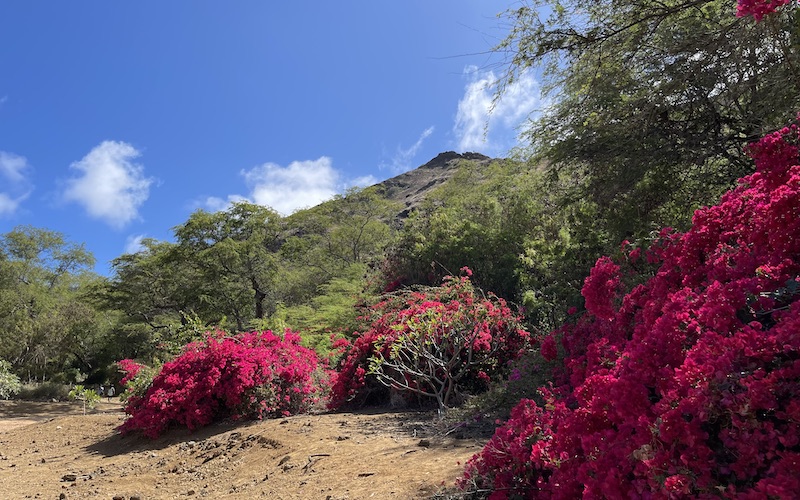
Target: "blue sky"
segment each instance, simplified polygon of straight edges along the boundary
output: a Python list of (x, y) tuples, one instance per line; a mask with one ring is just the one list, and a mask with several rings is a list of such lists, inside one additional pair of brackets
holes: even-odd
[(170, 240), (173, 229), (197, 209), (218, 210), (235, 200), (245, 199), (270, 206), (285, 214), (320, 202), (353, 185), (368, 185), (417, 167), (444, 150), (473, 151), (502, 157), (515, 145), (516, 129), (539, 104), (538, 82), (531, 75), (521, 79), (490, 116), (487, 109), (492, 97), (491, 83), (501, 73), (503, 60), (486, 52), (506, 34), (508, 22), (495, 16), (516, 4), (513, 0), (436, 0), (308, 2), (149, 0), (131, 2), (10, 0), (0, 3), (0, 234), (24, 224), (62, 232), (71, 242), (83, 243), (98, 259), (97, 272), (108, 274), (110, 260), (135, 248), (142, 236)]

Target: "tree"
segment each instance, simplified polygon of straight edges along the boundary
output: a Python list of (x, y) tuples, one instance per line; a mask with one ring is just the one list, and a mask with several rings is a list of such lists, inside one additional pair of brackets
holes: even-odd
[(67, 242), (60, 233), (21, 225), (0, 238), (0, 357), (9, 361), (18, 373), (27, 372), (28, 376), (46, 378), (74, 366), (85, 372), (95, 368), (94, 358), (99, 348), (96, 337), (101, 329), (97, 327), (97, 313), (82, 293), (98, 278), (89, 270), (95, 259), (83, 246)]
[(542, 69), (553, 104), (529, 124), (525, 135), (536, 157), (546, 159), (553, 171), (566, 170), (571, 178), (579, 179), (573, 199), (588, 198), (597, 203), (615, 241), (642, 235), (662, 225), (688, 226), (691, 209), (711, 202), (751, 168), (742, 146), (792, 118), (800, 103), (800, 15), (795, 2), (760, 22), (732, 16), (733, 6), (731, 0), (627, 0), (623, 1), (533, 0), (508, 13), (514, 27), (497, 49), (510, 55), (509, 65), (499, 84), (498, 97), (529, 68)]
[(452, 178), (430, 194), (422, 204), (414, 210), (404, 224), (398, 240), (391, 250), (384, 274), (388, 282), (399, 281), (403, 284), (437, 285), (444, 276), (464, 267), (472, 269), (479, 280), (478, 285), (510, 300), (517, 300), (519, 296), (518, 272), (526, 238), (538, 225), (543, 208), (539, 203), (538, 180), (542, 174), (522, 163), (510, 160), (497, 161), (486, 164), (468, 161), (461, 162)]
[(280, 242), (280, 216), (272, 209), (249, 203), (244, 202), (233, 204), (228, 210), (212, 213), (200, 210), (191, 215), (187, 222), (174, 229), (178, 242), (175, 250), (179, 259), (190, 264), (192, 274), (196, 274), (198, 279), (192, 288), (195, 310), (202, 318), (219, 323), (226, 315), (233, 318), (237, 331), (244, 331), (252, 319), (262, 319), (274, 310), (275, 301), (267, 301), (275, 291), (276, 255)]
[(120, 256), (112, 261), (113, 276), (96, 289), (93, 295), (99, 307), (116, 316), (113, 321), (116, 340), (116, 358), (149, 358), (155, 354), (154, 346), (166, 347), (169, 351), (196, 339), (188, 327), (198, 311), (203, 310), (198, 302), (196, 292), (202, 276), (196, 267), (181, 255), (176, 244), (152, 239), (143, 239), (141, 251)]
[(279, 309), (263, 326), (280, 329), (288, 327), (302, 331), (305, 345), (312, 345), (322, 353), (328, 349), (331, 332), (350, 334), (357, 326), (358, 311), (355, 306), (371, 293), (371, 277), (384, 257), (387, 247), (393, 242), (396, 232), (390, 223), (400, 209), (398, 205), (385, 199), (374, 188), (352, 189), (321, 205), (298, 212), (284, 219), (283, 232), (285, 237), (279, 253), (278, 274), (276, 278)]
[(285, 220), (286, 241), (281, 249), (282, 282), (285, 286), (286, 294), (283, 299), (287, 303), (305, 303), (317, 294), (320, 286), (335, 278), (353, 277), (364, 278), (369, 267), (374, 265), (384, 257), (385, 249), (393, 239), (395, 232), (389, 223), (400, 210), (397, 205), (384, 199), (372, 188), (362, 190), (353, 189), (321, 205), (294, 214)]

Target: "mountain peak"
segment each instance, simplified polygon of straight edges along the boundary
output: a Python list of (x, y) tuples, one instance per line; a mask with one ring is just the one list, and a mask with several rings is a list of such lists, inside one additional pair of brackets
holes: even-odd
[(475, 160), (480, 161), (492, 159), (480, 153), (472, 152), (467, 152), (460, 154), (453, 151), (439, 153), (439, 154), (428, 162), (420, 167), (418, 168), (434, 168), (443, 166), (452, 161), (457, 160)]
[(457, 170), (462, 161), (478, 162), (482, 164), (487, 164), (494, 160), (490, 157), (474, 152), (467, 152), (460, 154), (453, 151), (448, 151), (441, 153), (420, 167), (384, 181), (378, 184), (386, 198), (403, 203), (405, 209), (398, 215), (402, 218), (406, 217), (410, 212), (424, 200), (431, 191), (448, 181)]

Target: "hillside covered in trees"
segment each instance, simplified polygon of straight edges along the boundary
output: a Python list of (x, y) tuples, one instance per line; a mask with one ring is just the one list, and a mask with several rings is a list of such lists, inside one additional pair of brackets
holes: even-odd
[(469, 463), (461, 485), (467, 495), (496, 498), (711, 497), (781, 498), (800, 489), (800, 414), (795, 398), (800, 378), (800, 130), (800, 8), (793, 1), (722, 0), (614, 1), (533, 0), (506, 14), (512, 29), (496, 49), (510, 55), (498, 95), (531, 67), (543, 68), (552, 105), (529, 122), (522, 144), (509, 159), (493, 159), (477, 153), (443, 153), (413, 171), (284, 217), (264, 206), (240, 201), (219, 212), (197, 211), (173, 230), (173, 241), (145, 240), (141, 251), (116, 257), (110, 277), (91, 274), (92, 256), (86, 248), (44, 228), (18, 227), (0, 239), (0, 396), (17, 393), (18, 381), (129, 384), (126, 431), (156, 436), (173, 426), (199, 427), (220, 418), (269, 417), (327, 407), (387, 403), (399, 395), (405, 404), (435, 406), (443, 413), (481, 394), (501, 392), (520, 379), (527, 384), (485, 450)]

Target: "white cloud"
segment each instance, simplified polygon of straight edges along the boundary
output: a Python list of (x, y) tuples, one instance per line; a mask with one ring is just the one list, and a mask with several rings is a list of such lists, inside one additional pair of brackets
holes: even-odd
[(382, 164), (380, 168), (389, 168), (395, 174), (400, 174), (418, 166), (411, 164), (426, 139), (431, 136), (435, 129), (434, 126), (430, 126), (422, 132), (420, 136), (414, 144), (407, 148), (398, 147), (395, 153), (388, 164)]
[(22, 202), (29, 196), (33, 189), (27, 176), (27, 171), (31, 168), (24, 157), (3, 151), (0, 152), (0, 185), (4, 191), (0, 191), (0, 216), (12, 214), (16, 212)]
[(251, 197), (255, 203), (268, 206), (285, 215), (300, 209), (316, 205), (333, 197), (338, 191), (340, 174), (333, 167), (331, 158), (323, 156), (316, 160), (294, 161), (285, 167), (272, 163), (266, 163), (247, 171), (242, 171), (246, 184), (251, 190)]
[(345, 188), (357, 187), (361, 188), (365, 188), (373, 185), (378, 183), (379, 181), (375, 176), (371, 175), (367, 175), (365, 176), (361, 176), (350, 180), (345, 183)]
[(28, 167), (26, 158), (10, 153), (4, 151), (0, 151), (0, 174), (8, 180), (15, 183), (22, 182), (25, 178), (24, 172)]
[(238, 195), (229, 195), (226, 199), (215, 197), (207, 197), (202, 204), (208, 211), (214, 212), (226, 210), (231, 207), (232, 204), (240, 202), (250, 201), (245, 197)]
[(473, 65), (464, 70), (469, 79), (464, 95), (459, 102), (453, 130), (457, 141), (457, 148), (461, 151), (475, 151), (490, 155), (503, 154), (516, 145), (518, 128), (530, 115), (542, 106), (540, 85), (530, 72), (522, 73), (515, 82), (507, 87), (499, 101), (492, 106), (497, 80), (496, 75), (492, 71), (481, 72)]
[(227, 210), (236, 202), (249, 202), (270, 207), (285, 216), (301, 209), (311, 207), (328, 200), (352, 187), (367, 187), (379, 182), (374, 176), (368, 175), (350, 179), (343, 179), (341, 172), (334, 168), (331, 158), (323, 156), (315, 160), (293, 161), (286, 167), (270, 162), (240, 172), (249, 190), (249, 194), (245, 196), (234, 194), (223, 197), (209, 196), (197, 204), (212, 212)]
[(5, 193), (0, 193), (0, 216), (10, 215), (16, 212), (22, 202), (27, 198), (29, 193), (27, 193), (24, 195), (14, 198)]
[(72, 164), (70, 168), (79, 172), (78, 176), (68, 180), (64, 196), (66, 201), (74, 201), (84, 206), (90, 216), (104, 221), (115, 228), (121, 228), (133, 220), (139, 218), (138, 209), (149, 197), (149, 188), (153, 180), (144, 176), (144, 170), (142, 166), (133, 162), (141, 153), (132, 146), (124, 142), (104, 141), (93, 149), (81, 160)]
[(133, 254), (138, 253), (146, 249), (145, 248), (142, 243), (142, 242), (146, 235), (142, 234), (138, 235), (130, 235), (126, 238), (126, 242), (124, 250), (124, 253), (129, 254)]

